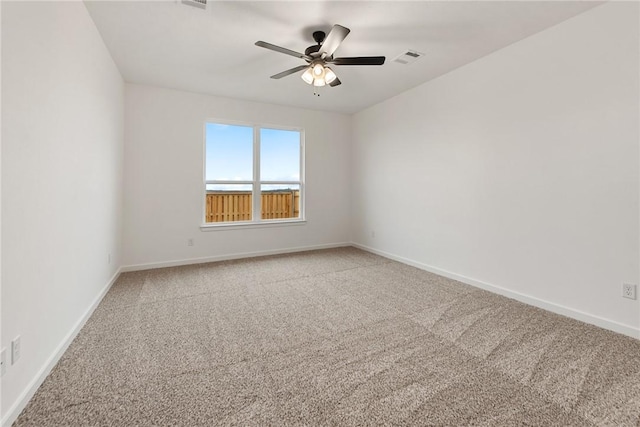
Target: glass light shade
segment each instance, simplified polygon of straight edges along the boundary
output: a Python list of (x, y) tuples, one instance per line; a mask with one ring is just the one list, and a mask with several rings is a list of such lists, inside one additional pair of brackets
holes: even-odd
[(316, 78), (315, 80), (314, 78), (313, 84), (314, 86), (319, 87), (325, 86), (326, 83), (324, 79), (322, 78)]
[(311, 66), (310, 68), (307, 68), (301, 76), (302, 79), (308, 84), (312, 84), (314, 79)]
[(319, 77), (323, 77), (325, 72), (324, 68), (322, 64), (321, 64), (318, 63), (313, 66), (313, 71), (314, 77), (318, 78)]
[(328, 67), (326, 67), (325, 70), (325, 80), (327, 84), (329, 84), (334, 81), (337, 77), (335, 73)]

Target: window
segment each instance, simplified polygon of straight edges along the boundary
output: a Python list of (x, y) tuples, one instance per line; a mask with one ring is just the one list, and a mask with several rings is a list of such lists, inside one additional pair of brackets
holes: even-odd
[(204, 219), (206, 225), (212, 226), (224, 223), (247, 224), (299, 221), (303, 219), (303, 168), (304, 150), (303, 131), (294, 129), (282, 129), (245, 125), (217, 123), (206, 123), (205, 130), (205, 206)]

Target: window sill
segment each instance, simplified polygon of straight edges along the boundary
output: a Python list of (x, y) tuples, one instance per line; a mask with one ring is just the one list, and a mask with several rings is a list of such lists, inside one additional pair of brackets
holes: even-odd
[(239, 222), (217, 223), (215, 224), (211, 223), (201, 224), (200, 229), (202, 231), (218, 231), (240, 229), (263, 228), (290, 226), (306, 225), (306, 220), (302, 219), (297, 219), (295, 220), (277, 220), (266, 222)]

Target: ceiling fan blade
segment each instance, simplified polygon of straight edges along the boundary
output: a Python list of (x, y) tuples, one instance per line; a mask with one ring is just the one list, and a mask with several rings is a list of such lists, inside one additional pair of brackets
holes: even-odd
[(293, 56), (295, 57), (304, 59), (308, 61), (312, 61), (312, 58), (304, 54), (285, 48), (262, 41), (257, 41), (254, 45), (261, 47), (278, 52)]
[(370, 57), (349, 57), (335, 58), (330, 62), (336, 65), (383, 65), (386, 58), (383, 56), (374, 56)]
[(326, 56), (329, 57), (334, 53), (339, 46), (349, 33), (351, 29), (335, 24), (327, 36), (322, 44), (321, 48), (321, 52), (326, 53)]
[(309, 67), (308, 63), (307, 65), (303, 65), (292, 68), (277, 74), (276, 74), (270, 77), (273, 79), (279, 79), (281, 78), (300, 71)]
[(329, 86), (333, 87), (337, 86), (341, 84), (341, 81), (336, 77), (330, 84), (329, 82)]

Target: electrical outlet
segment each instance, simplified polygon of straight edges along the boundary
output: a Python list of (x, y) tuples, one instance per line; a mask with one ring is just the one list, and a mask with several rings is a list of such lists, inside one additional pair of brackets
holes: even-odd
[(19, 360), (21, 351), (21, 338), (22, 337), (18, 336), (11, 341), (11, 364), (13, 365)]
[(634, 284), (623, 284), (622, 293), (623, 298), (627, 298), (635, 300), (636, 298), (636, 285)]
[(0, 352), (0, 378), (2, 375), (3, 377), (6, 372), (7, 368), (6, 349), (7, 348), (3, 348)]
[(187, 241), (187, 245), (190, 246), (194, 246), (194, 240), (193, 238), (189, 238)]

